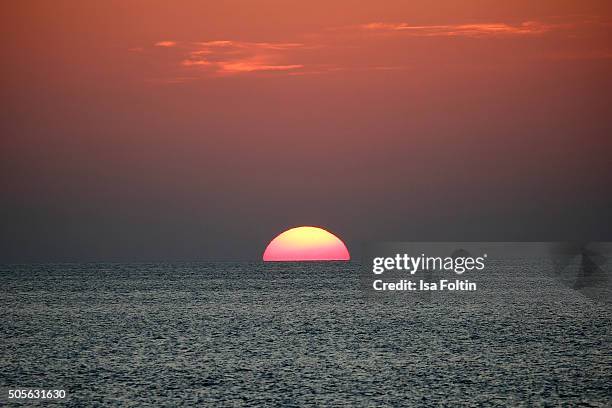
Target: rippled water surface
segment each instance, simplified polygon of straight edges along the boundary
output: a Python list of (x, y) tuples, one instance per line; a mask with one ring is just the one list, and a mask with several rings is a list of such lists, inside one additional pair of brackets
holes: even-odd
[(478, 293), (417, 296), (407, 293), (370, 298), (360, 289), (358, 265), (343, 263), (274, 264), (248, 263), (180, 263), (172, 264), (82, 264), (1, 266), (0, 312), (1, 316), (0, 380), (5, 404), (7, 388), (66, 388), (69, 398), (56, 404), (73, 406), (130, 404), (135, 406), (208, 405), (346, 405), (495, 405), (504, 406), (557, 404), (607, 406), (612, 405), (612, 322), (609, 304), (594, 302), (531, 266), (513, 267), (511, 273), (492, 273), (477, 277)]

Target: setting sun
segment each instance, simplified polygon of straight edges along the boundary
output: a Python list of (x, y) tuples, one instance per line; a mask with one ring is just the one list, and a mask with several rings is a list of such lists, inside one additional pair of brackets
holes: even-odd
[(333, 234), (321, 228), (309, 226), (303, 226), (290, 229), (278, 235), (269, 243), (263, 255), (263, 261), (330, 261), (334, 260), (345, 261), (350, 260), (350, 256), (347, 248), (343, 241)]

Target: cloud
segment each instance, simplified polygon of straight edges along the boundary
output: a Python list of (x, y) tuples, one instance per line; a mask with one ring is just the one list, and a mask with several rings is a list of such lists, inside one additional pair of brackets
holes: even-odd
[[(443, 38), (462, 38), (495, 41), (512, 38), (517, 40), (515, 51), (510, 57), (523, 58), (533, 58), (533, 48), (520, 48), (520, 44), (527, 44), (532, 38), (546, 36), (556, 39), (549, 43), (551, 50), (538, 49), (536, 59), (608, 59), (610, 54), (605, 48), (594, 51), (580, 46), (577, 54), (576, 41), (584, 44), (609, 32), (610, 22), (581, 16), (565, 17), (556, 17), (543, 21), (527, 20), (520, 22), (487, 22), (419, 25), (402, 22), (375, 22), (339, 27), (333, 27), (295, 37), (300, 41), (274, 41), (262, 42), (227, 39), (187, 42), (164, 40), (155, 43), (153, 48), (133, 48), (132, 51), (148, 55), (158, 61), (159, 75), (163, 70), (172, 77), (171, 83), (206, 78), (252, 75), (281, 75), (296, 76), (330, 74), (336, 72), (379, 72), (403, 71), (425, 66), (435, 59), (437, 64), (445, 58), (454, 63), (466, 61), (453, 52), (453, 44), (441, 44)], [(476, 52), (482, 52), (481, 64), (487, 63), (489, 57), (496, 59), (497, 47), (481, 47), (475, 42)], [(406, 47), (407, 41), (427, 43), (431, 37), (438, 39), (432, 46), (437, 47), (435, 52), (419, 47)]]
[(203, 69), (212, 74), (219, 75), (231, 75), (261, 71), (289, 71), (304, 68), (303, 64), (291, 62), (288, 51), (296, 50), (305, 46), (300, 43), (245, 42), (224, 40), (201, 42), (192, 43), (185, 59), (180, 62), (183, 67)]
[(568, 28), (568, 24), (551, 24), (535, 21), (526, 21), (518, 24), (494, 23), (461, 24), (445, 25), (411, 25), (407, 23), (392, 23), (374, 22), (360, 25), (356, 27), (363, 31), (387, 33), (400, 33), (408, 35), (424, 37), (433, 37), (437, 36), (450, 37), (484, 37), (517, 36), (534, 35), (541, 34), (560, 29)]
[(165, 47), (167, 48), (176, 46), (177, 44), (176, 42), (172, 41), (164, 40), (166, 41), (160, 41), (154, 44), (157, 47)]

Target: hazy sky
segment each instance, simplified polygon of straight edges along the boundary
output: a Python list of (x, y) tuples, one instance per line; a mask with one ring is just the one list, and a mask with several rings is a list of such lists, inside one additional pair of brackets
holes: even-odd
[(323, 225), (343, 238), (354, 253), (362, 242), (376, 240), (555, 240), (580, 238), (612, 240), (612, 4), (608, 1), (266, 1), (122, 1), (5, 1), (1, 6), (3, 52), (0, 163), (1, 200), (0, 263), (30, 261), (259, 259), (268, 241), (283, 230), (296, 225)]

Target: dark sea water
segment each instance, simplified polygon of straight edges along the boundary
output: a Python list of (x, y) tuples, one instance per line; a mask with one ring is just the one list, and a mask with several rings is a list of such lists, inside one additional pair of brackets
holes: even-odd
[[(531, 265), (500, 266), (495, 273), (477, 275), (478, 291), (470, 294), (366, 296), (359, 286), (359, 266), (347, 263), (265, 264), (259, 263), (195, 263), (141, 264), (76, 264), (1, 266), (0, 312), (1, 316), (0, 381), (3, 405), (9, 388), (65, 389), (69, 396), (62, 402), (39, 402), (43, 405), (83, 406), (102, 405), (162, 406), (188, 405), (211, 406), (367, 406), (506, 406), (561, 405), (612, 406), (612, 321), (610, 305), (593, 301)], [(37, 405), (36, 401), (28, 400), (24, 405)]]

